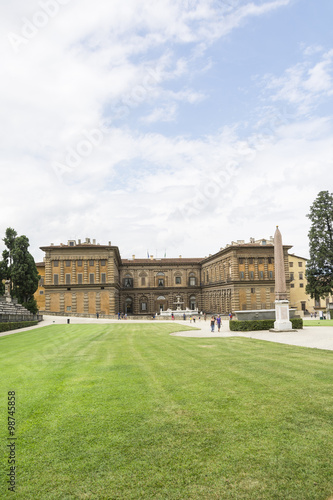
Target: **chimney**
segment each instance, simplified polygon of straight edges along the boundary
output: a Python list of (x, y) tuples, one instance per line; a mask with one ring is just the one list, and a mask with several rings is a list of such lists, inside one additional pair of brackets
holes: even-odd
[(96, 239), (93, 239), (93, 245), (96, 245)]
[(111, 241), (110, 242), (109, 240), (108, 245), (111, 246)]
[(135, 260), (135, 255), (132, 255), (132, 259)]
[(81, 239), (78, 239), (78, 245), (82, 244), (81, 243)]

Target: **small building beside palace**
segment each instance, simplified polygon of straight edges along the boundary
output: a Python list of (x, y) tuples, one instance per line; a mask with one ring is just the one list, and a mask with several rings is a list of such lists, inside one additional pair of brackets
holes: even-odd
[(307, 260), (306, 258), (292, 254), (288, 254), (289, 267), (290, 289), (290, 307), (296, 309), (301, 315), (318, 313), (320, 311), (326, 312), (327, 305), (333, 302), (332, 296), (331, 295), (323, 299), (316, 300), (306, 293), (306, 288), (307, 282), (305, 273)]
[[(41, 247), (45, 254), (44, 262), (36, 264), (41, 278), (40, 286), (35, 295), (41, 312), (68, 315), (96, 315), (113, 316), (120, 312), (137, 315), (151, 315), (174, 308), (179, 300), (185, 309), (224, 314), (237, 310), (270, 309), (274, 307), (275, 296), (274, 253), (273, 238), (256, 240), (252, 237), (248, 243), (242, 240), (233, 242), (214, 254), (204, 258), (153, 258), (137, 259), (133, 254), (132, 259), (122, 259), (118, 247), (111, 244), (101, 245), (86, 237), (85, 241), (70, 240), (67, 244), (45, 246)], [(288, 296), (290, 300), (289, 258), (288, 251), (292, 246), (283, 245)]]

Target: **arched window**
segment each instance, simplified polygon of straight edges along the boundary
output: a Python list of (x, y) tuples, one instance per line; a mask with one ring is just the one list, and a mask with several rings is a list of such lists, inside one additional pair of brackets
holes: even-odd
[(189, 276), (189, 286), (195, 286), (196, 284), (196, 277), (194, 273), (190, 273)]
[(165, 279), (164, 276), (165, 276), (163, 272), (159, 272), (156, 274), (157, 278), (157, 286), (160, 287), (164, 287), (165, 283)]
[(140, 281), (141, 286), (146, 286), (147, 284), (147, 276), (148, 276), (146, 272), (141, 272), (139, 273)]
[(144, 313), (147, 312), (148, 312), (148, 298), (146, 296), (142, 296), (140, 299), (140, 312)]
[(124, 275), (124, 287), (127, 288), (132, 288), (133, 286), (133, 279), (132, 274), (128, 273)]

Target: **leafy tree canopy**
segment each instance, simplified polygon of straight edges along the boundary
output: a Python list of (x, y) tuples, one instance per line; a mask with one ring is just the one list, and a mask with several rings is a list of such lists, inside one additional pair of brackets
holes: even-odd
[(310, 258), (307, 264), (306, 276), (308, 283), (305, 291), (317, 300), (328, 296), (333, 290), (333, 195), (327, 191), (321, 191), (310, 208), (310, 212), (307, 216), (311, 221), (311, 227), (309, 233), (309, 242)]
[(34, 298), (34, 294), (38, 287), (39, 276), (37, 270), (34, 259), (28, 250), (29, 246), (29, 240), (25, 235), (17, 237), (16, 231), (11, 228), (7, 228), (5, 237), (3, 240), (7, 248), (2, 252), (2, 261), (0, 261), (0, 273), (1, 283), (0, 294), (4, 294), (4, 287), (1, 281), (5, 279), (11, 281), (11, 292), (12, 296), (17, 298), (19, 303), (25, 306), (30, 312), (37, 313), (37, 304)]

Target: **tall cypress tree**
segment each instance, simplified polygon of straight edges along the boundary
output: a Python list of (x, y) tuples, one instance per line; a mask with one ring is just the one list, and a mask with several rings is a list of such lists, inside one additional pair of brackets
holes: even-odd
[(308, 283), (305, 291), (317, 300), (327, 297), (333, 290), (333, 195), (327, 191), (321, 191), (310, 208), (310, 212), (307, 216), (311, 221), (312, 224), (309, 233), (309, 242), (310, 258), (307, 264), (306, 275)]

